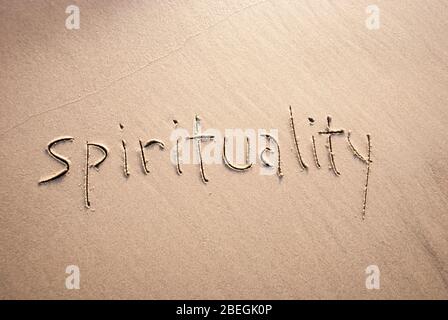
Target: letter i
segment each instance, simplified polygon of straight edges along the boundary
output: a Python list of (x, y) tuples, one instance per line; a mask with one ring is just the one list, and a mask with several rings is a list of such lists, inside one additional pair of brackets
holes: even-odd
[[(313, 134), (311, 137), (312, 144), (312, 148), (314, 160), (317, 168), (321, 169), (321, 165), (320, 165), (317, 153), (316, 146), (315, 136)], [(308, 117), (309, 122), (310, 126), (313, 126), (315, 121), (312, 117)]]
[[(122, 140), (123, 156), (123, 165), (124, 175), (126, 178), (129, 177), (130, 174), (128, 168), (128, 160), (127, 153), (126, 142), (123, 138)], [(119, 125), (121, 130), (123, 130), (124, 126), (120, 123)]]

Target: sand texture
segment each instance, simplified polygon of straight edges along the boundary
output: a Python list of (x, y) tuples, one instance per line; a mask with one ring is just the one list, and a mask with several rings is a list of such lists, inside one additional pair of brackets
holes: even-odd
[[(80, 9), (80, 30), (66, 30), (66, 7), (72, 3), (61, 1), (0, 1), (0, 298), (85, 299), (101, 298), (124, 299), (448, 299), (448, 51), (448, 2), (443, 0), (379, 0), (374, 3), (381, 9), (379, 30), (369, 30), (366, 26), (368, 1), (316, 1), (306, 0), (236, 1), (75, 1)], [(180, 176), (170, 159), (174, 121), (193, 134), (194, 115), (200, 115), (202, 129), (254, 128), (277, 129), (283, 176), (260, 174), (260, 159), (246, 172), (233, 171), (222, 164), (205, 164), (208, 184), (202, 182), (198, 164), (184, 164)], [(91, 209), (85, 208), (86, 141), (107, 146), (108, 156), (98, 169), (89, 168)], [(47, 143), (62, 136), (74, 138), (53, 148), (71, 162), (68, 175), (40, 185), (38, 181), (65, 168), (47, 155)], [(367, 157), (367, 133), (371, 138), (371, 160), (365, 220), (362, 213), (367, 164), (355, 157), (346, 140), (349, 129), (351, 141), (362, 156)], [(332, 170), (326, 143), (327, 114), (332, 116), (331, 130), (344, 129), (344, 134), (332, 135), (332, 146), (339, 176)], [(143, 173), (138, 140), (160, 139), (166, 145), (163, 151), (156, 144), (146, 150), (149, 173)], [(381, 272), (380, 290), (366, 290), (367, 266), (376, 264)], [(80, 266), (80, 290), (66, 289), (66, 266)], [(299, 164), (290, 125), (289, 105), (292, 109), (297, 139), (306, 170)], [(128, 177), (124, 176), (122, 140), (126, 140)], [(92, 162), (102, 158), (99, 148), (90, 148)], [(314, 135), (320, 170), (315, 164), (311, 140)]]

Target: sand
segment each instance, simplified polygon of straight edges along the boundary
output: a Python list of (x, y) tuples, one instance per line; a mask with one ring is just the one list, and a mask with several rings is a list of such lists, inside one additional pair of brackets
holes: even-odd
[[(5, 299), (95, 299), (444, 299), (448, 298), (448, 140), (446, 129), (448, 118), (448, 2), (441, 0), (375, 1), (380, 10), (380, 29), (371, 31), (365, 26), (367, 1), (134, 1), (79, 1), (81, 22), (79, 31), (65, 29), (66, 2), (38, 1), (0, 1), (0, 166), (0, 298)], [(261, 175), (259, 160), (249, 172), (237, 173), (221, 165), (205, 165), (208, 183), (202, 183), (198, 165), (184, 165), (180, 177), (170, 159), (173, 119), (190, 132), (196, 113), (201, 117), (203, 129), (253, 128), (278, 129), (283, 176)], [(90, 210), (85, 208), (84, 190), (86, 141), (107, 146), (110, 155), (98, 170), (90, 169)], [(70, 172), (62, 178), (39, 186), (38, 181), (65, 168), (49, 157), (45, 146), (54, 139), (69, 136), (75, 140), (55, 146), (55, 151), (70, 160)], [(367, 153), (366, 133), (371, 135), (372, 158), (365, 220), (361, 219), (367, 164), (354, 157), (345, 140), (350, 129), (352, 142), (364, 157)], [(330, 171), (325, 136), (316, 132), (325, 130), (327, 114), (332, 116), (332, 128), (346, 130), (344, 135), (333, 137), (332, 143), (340, 176)], [(166, 145), (165, 151), (147, 150), (150, 174), (143, 174), (138, 140), (161, 139)], [(66, 266), (75, 264), (80, 270), (80, 290), (66, 289)], [(296, 134), (308, 171), (300, 168), (290, 127), (289, 104), (293, 108)], [(380, 272), (380, 290), (365, 288), (367, 266), (378, 265)], [(129, 178), (123, 175), (122, 138), (127, 142)], [(321, 168), (315, 167), (310, 136), (314, 135)], [(102, 156), (93, 147), (92, 157), (97, 160)], [(308, 117), (316, 120), (310, 127)]]

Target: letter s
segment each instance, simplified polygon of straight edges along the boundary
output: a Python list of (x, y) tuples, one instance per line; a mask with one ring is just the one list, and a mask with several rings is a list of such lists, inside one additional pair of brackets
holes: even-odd
[(71, 137), (64, 137), (52, 141), (48, 144), (47, 149), (48, 154), (54, 159), (59, 162), (65, 165), (65, 169), (64, 169), (59, 173), (53, 176), (39, 181), (39, 185), (40, 184), (52, 181), (57, 179), (63, 176), (68, 172), (70, 168), (70, 164), (68, 160), (61, 156), (55, 153), (52, 149), (57, 143), (68, 141), (72, 141), (75, 139)]

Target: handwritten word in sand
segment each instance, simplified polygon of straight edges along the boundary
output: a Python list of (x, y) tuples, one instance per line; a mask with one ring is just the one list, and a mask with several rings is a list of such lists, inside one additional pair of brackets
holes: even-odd
[[(189, 159), (188, 155), (190, 142), (192, 142), (196, 152), (196, 162), (199, 166), (199, 171), (203, 183), (209, 182), (205, 169), (205, 165), (209, 157), (204, 158), (202, 144), (206, 142), (217, 142), (219, 133), (211, 134), (201, 130), (201, 119), (195, 115), (192, 135), (181, 134), (178, 121), (173, 120), (175, 130), (171, 161), (175, 167), (178, 175), (182, 175), (182, 164), (186, 164), (184, 157)], [(354, 156), (366, 165), (366, 173), (363, 194), (362, 219), (366, 217), (366, 211), (369, 179), (371, 168), (371, 136), (367, 133), (367, 155), (362, 155), (351, 141), (351, 132), (338, 128), (333, 128), (331, 116), (327, 116), (325, 128), (317, 133), (326, 137), (326, 144), (329, 166), (336, 177), (342, 174), (338, 169), (335, 158), (335, 152), (332, 139), (336, 136), (342, 136), (346, 134), (347, 144)], [(259, 156), (262, 167), (274, 169), (280, 180), (284, 175), (282, 168), (281, 150), (277, 134), (270, 132), (269, 134), (264, 131), (257, 135), (265, 140), (265, 145), (260, 152), (255, 153)], [(90, 168), (98, 169), (105, 161), (109, 155), (108, 148), (102, 144), (85, 141), (85, 164), (84, 193), (85, 207), (90, 208), (91, 204), (89, 192)], [(243, 172), (249, 170), (253, 167), (256, 160), (251, 149), (251, 140), (247, 134), (244, 138), (245, 148), (238, 154), (245, 154), (244, 165), (233, 164), (229, 157), (228, 142), (230, 137), (225, 134), (222, 140), (222, 150), (221, 155), (223, 164), (232, 171)], [(65, 167), (59, 172), (38, 182), (44, 184), (62, 178), (70, 171), (70, 161), (62, 155), (57, 154), (54, 150), (57, 144), (74, 141), (74, 137), (61, 137), (50, 142), (47, 147), (48, 155)], [(145, 142), (139, 139), (139, 153), (144, 174), (150, 174), (150, 167), (146, 152), (152, 147), (157, 146), (163, 151), (166, 143), (155, 138)], [(289, 117), (293, 143), (299, 166), (304, 170), (308, 170), (309, 166), (305, 161), (301, 152), (299, 138), (296, 132), (292, 108), (289, 106)], [(126, 178), (130, 176), (130, 171), (128, 163), (128, 150), (126, 140), (120, 140), (123, 154), (123, 173)], [(314, 135), (311, 135), (311, 142), (314, 164), (320, 170), (321, 165), (316, 148), (316, 140)], [(96, 162), (91, 161), (90, 153), (92, 148), (96, 149), (103, 154)], [(314, 126), (315, 120), (309, 116), (309, 124)], [(120, 129), (125, 127), (120, 123)], [(271, 162), (272, 157), (277, 160)]]

